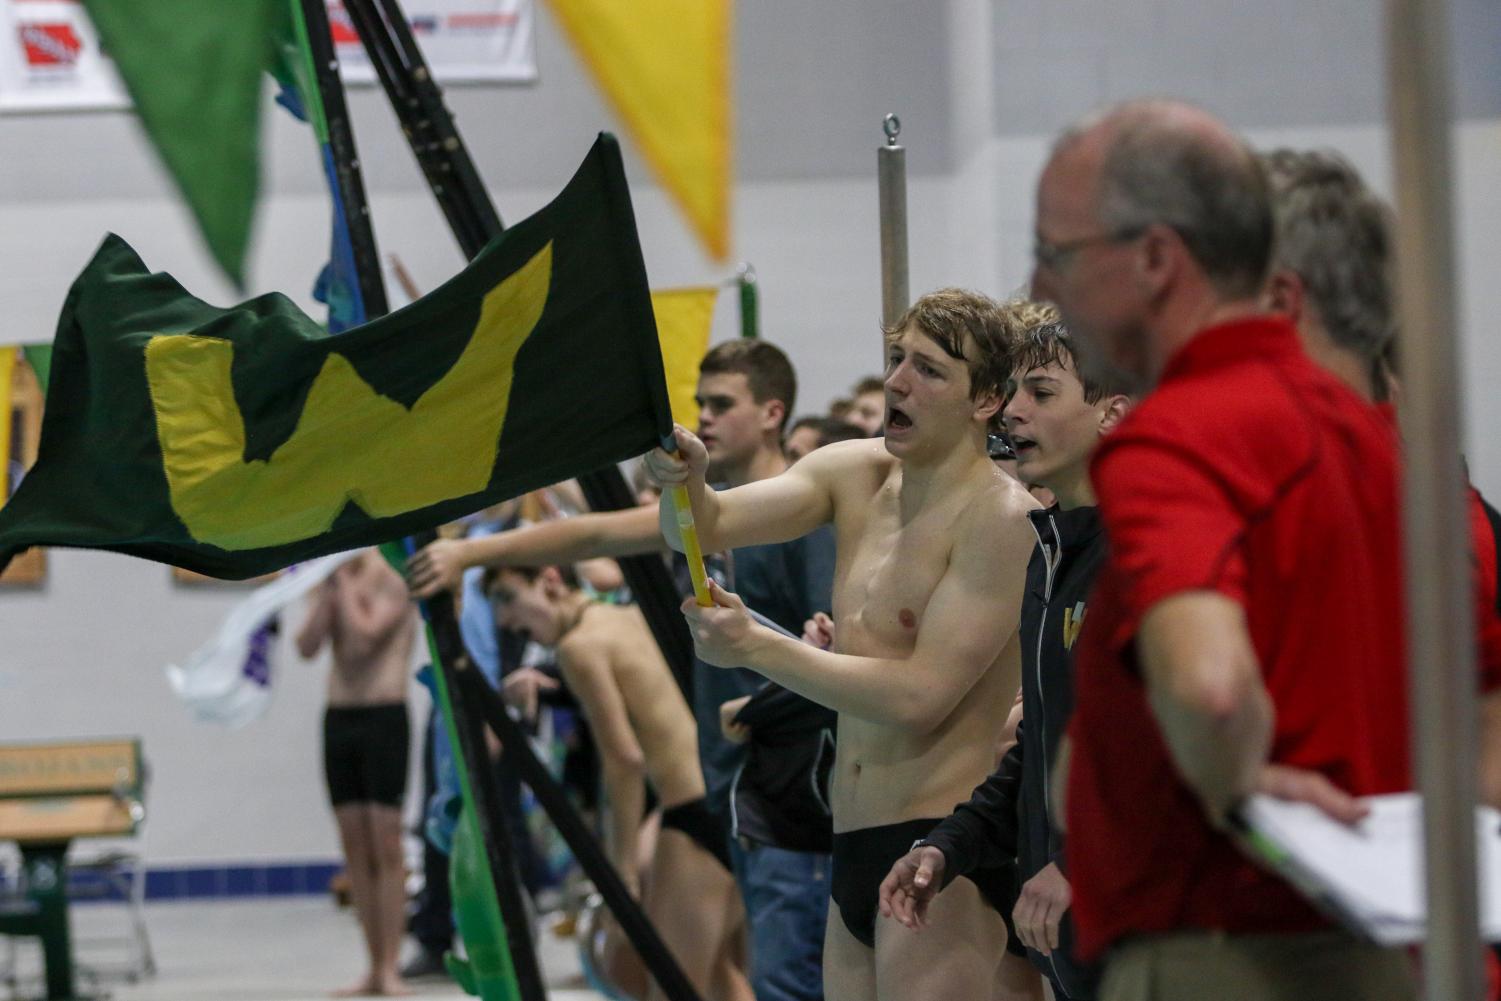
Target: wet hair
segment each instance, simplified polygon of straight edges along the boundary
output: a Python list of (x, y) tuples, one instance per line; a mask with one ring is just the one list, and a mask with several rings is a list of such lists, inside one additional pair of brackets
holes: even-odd
[(1081, 382), (1085, 401), (1093, 405), (1108, 396), (1119, 395), (1133, 395), (1133, 388), (1124, 374), (1115, 369), (1081, 364), (1080, 345), (1060, 321), (1055, 320), (1032, 328), (1022, 334), (1017, 345), (1013, 372), (1025, 372), (1055, 364), (1072, 372)]
[[(910, 327), (937, 344), (949, 357), (966, 362), (970, 378), (970, 398), (975, 399), (988, 392), (1002, 397), (1012, 368), (1011, 359), (1016, 336), (1020, 331), (1018, 302), (1002, 304), (982, 294), (957, 288), (945, 288), (924, 295), (915, 302), (890, 326), (882, 329), (888, 343)], [(974, 341), (974, 358), (965, 355), (965, 334)]]
[(784, 431), (795, 404), (797, 387), (794, 369), (784, 352), (768, 342), (751, 338), (743, 338), (717, 344), (704, 356), (699, 369), (700, 376), (706, 375), (739, 373), (745, 376), (753, 399), (757, 404), (774, 400), (780, 401), (784, 408), (782, 427)]
[(1270, 179), (1276, 225), (1274, 264), (1297, 274), (1330, 339), (1340, 348), (1353, 352), (1371, 366), (1388, 353), (1395, 336), (1392, 229), (1389, 209), (1345, 159), (1330, 150), (1298, 151), (1282, 148), (1261, 157)]

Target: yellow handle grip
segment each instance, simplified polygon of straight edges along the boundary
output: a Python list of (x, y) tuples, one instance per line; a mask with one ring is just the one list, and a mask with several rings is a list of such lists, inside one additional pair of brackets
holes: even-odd
[(714, 603), (709, 590), (701, 546), (697, 535), (695, 522), (687, 489), (683, 484), (671, 488), (671, 495), (676, 513), (677, 524), (688, 564), (696, 602), (701, 607), (713, 607)]

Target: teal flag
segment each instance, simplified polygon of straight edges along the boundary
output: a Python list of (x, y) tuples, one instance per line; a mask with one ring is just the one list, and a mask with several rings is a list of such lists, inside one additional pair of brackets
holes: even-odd
[(38, 461), (0, 515), (0, 567), (29, 545), (72, 546), (125, 552), (222, 578), (243, 579), (321, 555), (418, 533), (504, 499), (644, 453), (670, 428), (670, 412), (645, 271), (617, 143), (605, 134), (560, 197), (495, 240), (460, 274), (407, 308), (333, 337), (279, 293), (223, 309), (194, 298), (167, 274), (151, 273), (125, 241), (110, 235), (69, 291), (58, 326)]

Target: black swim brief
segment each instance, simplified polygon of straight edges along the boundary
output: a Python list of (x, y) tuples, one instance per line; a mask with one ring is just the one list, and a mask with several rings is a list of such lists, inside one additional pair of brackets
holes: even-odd
[(728, 847), (728, 832), (723, 822), (708, 809), (704, 797), (665, 809), (662, 814), (661, 825), (664, 829), (673, 829), (685, 834), (697, 844), (716, 858), (727, 871), (733, 871)]
[(406, 787), (410, 738), (410, 724), (405, 702), (353, 707), (328, 707), (323, 718), (325, 775), (331, 802), (335, 807), (351, 803), (372, 803), (400, 808)]
[[(909, 851), (913, 842), (923, 838), (940, 823), (940, 819), (921, 819), (906, 822), (833, 834), (831, 895), (849, 932), (867, 947), (875, 948), (875, 922), (879, 905), (879, 887), (895, 862)], [(1009, 917), (1016, 898), (1016, 881), (1003, 870), (985, 869), (966, 875), (979, 889), (986, 902), (1007, 918), (1008, 935), (1011, 931)]]

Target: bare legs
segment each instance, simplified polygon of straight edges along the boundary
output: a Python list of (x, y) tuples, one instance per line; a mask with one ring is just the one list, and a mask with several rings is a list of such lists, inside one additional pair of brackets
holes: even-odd
[(370, 967), (365, 977), (334, 995), (343, 997), (363, 995), (403, 995), (412, 993), (398, 973), (399, 946), (404, 933), (405, 877), (401, 848), (401, 814), (395, 807), (369, 803), (347, 803), (334, 808), (350, 882), (351, 898), (364, 934)]
[(1045, 1001), (1051, 994), (1042, 975), (1028, 959), (1013, 955), (1009, 952), (1002, 954), (997, 974), (996, 990), (993, 996), (996, 1001)]
[(1005, 929), (1001, 916), (985, 903), (973, 883), (960, 878), (933, 900), (928, 911), (928, 927), (913, 933), (892, 920), (876, 917), (875, 950), (865, 946), (847, 930), (836, 906), (832, 904), (825, 939), (825, 996), (828, 1001), (940, 1001), (992, 997), (995, 990), (998, 958), (1004, 951)]
[[(731, 968), (725, 961), (728, 938), (744, 928), (732, 875), (713, 857), (680, 831), (665, 829), (660, 832), (652, 874), (644, 902), (646, 914), (697, 991), (718, 1001), (752, 1001), (752, 994), (742, 968)], [(654, 1001), (666, 997), (654, 982), (649, 997)]]

